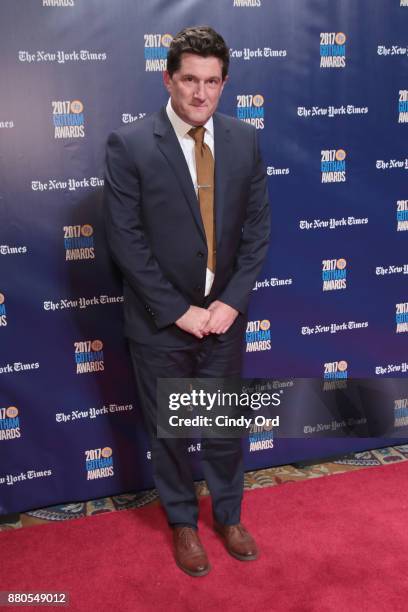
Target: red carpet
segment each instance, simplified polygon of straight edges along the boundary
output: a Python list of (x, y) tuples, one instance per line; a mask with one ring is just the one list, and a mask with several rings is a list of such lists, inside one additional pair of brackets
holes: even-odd
[[(94, 517), (0, 533), (1, 560), (0, 590), (43, 591), (69, 591), (71, 599), (69, 610), (106, 612), (139, 611), (207, 611), (216, 608), (226, 611), (349, 612), (407, 611), (408, 607), (408, 461), (403, 463), (247, 492), (245, 496), (243, 519), (260, 544), (262, 556), (258, 561), (242, 563), (227, 555), (222, 544), (210, 529), (210, 499), (202, 499), (200, 533), (208, 551), (213, 570), (206, 578), (189, 578), (173, 564), (169, 535), (162, 512), (158, 507), (104, 514)], [(58, 609), (38, 607), (22, 609), (39, 610)]]

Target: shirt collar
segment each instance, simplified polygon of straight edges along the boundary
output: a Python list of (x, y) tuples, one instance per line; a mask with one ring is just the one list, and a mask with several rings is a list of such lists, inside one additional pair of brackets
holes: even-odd
[[(179, 139), (185, 137), (193, 126), (187, 123), (177, 115), (173, 108), (171, 103), (171, 99), (169, 98), (166, 108), (167, 115)], [(204, 127), (209, 134), (214, 137), (213, 117), (211, 116), (208, 120), (204, 125)]]

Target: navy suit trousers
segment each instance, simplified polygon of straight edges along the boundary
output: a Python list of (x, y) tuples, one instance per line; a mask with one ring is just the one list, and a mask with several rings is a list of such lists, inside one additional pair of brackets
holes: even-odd
[[(198, 507), (191, 466), (187, 449), (192, 440), (184, 438), (157, 438), (157, 416), (156, 393), (157, 378), (207, 378), (236, 377), (241, 375), (244, 316), (241, 321), (236, 321), (234, 332), (222, 338), (212, 334), (201, 340), (191, 337), (191, 343), (181, 348), (167, 347), (137, 343), (130, 339), (129, 343), (138, 393), (144, 420), (151, 444), (153, 477), (170, 525), (187, 525), (197, 528)], [(241, 438), (222, 439), (214, 438), (203, 438), (201, 444), (201, 465), (212, 499), (213, 516), (219, 523), (232, 525), (240, 522), (240, 515), (244, 477)]]

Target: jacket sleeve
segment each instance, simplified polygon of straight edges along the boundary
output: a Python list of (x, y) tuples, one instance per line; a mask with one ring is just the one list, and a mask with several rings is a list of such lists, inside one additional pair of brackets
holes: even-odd
[(234, 272), (227, 286), (217, 299), (233, 307), (242, 313), (246, 312), (253, 287), (261, 269), (268, 250), (270, 235), (270, 210), (267, 186), (267, 177), (258, 146), (255, 128), (253, 131), (254, 163), (245, 219), (243, 224), (241, 240), (235, 261)]
[(104, 192), (104, 210), (105, 224), (108, 242), (112, 255), (129, 285), (140, 298), (159, 330), (173, 323), (189, 309), (189, 303), (169, 281), (163, 274), (158, 263), (151, 250), (148, 238), (144, 230), (141, 201), (140, 178), (136, 165), (131, 159), (124, 138), (118, 132), (112, 132), (107, 141)]

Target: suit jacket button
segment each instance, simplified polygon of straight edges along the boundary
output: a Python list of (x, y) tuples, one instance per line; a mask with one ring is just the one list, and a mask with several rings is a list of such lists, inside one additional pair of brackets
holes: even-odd
[(202, 286), (200, 285), (196, 285), (194, 288), (195, 291), (197, 292), (201, 292), (202, 290)]
[(202, 258), (204, 257), (204, 253), (200, 251), (197, 252), (197, 257)]

